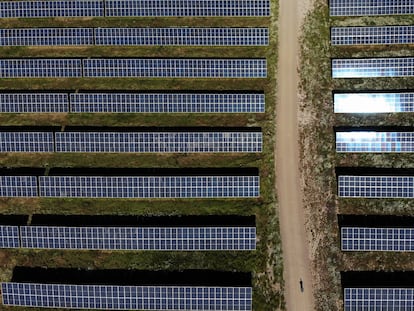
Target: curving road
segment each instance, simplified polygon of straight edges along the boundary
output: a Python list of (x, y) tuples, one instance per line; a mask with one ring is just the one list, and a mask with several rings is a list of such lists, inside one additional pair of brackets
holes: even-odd
[[(302, 198), (302, 190), (300, 186), (299, 159), (299, 136), (297, 115), (298, 107), (298, 70), (297, 66), (299, 57), (299, 34), (302, 15), (299, 11), (302, 0), (279, 0), (279, 53), (278, 76), (278, 95), (277, 116), (276, 163), (277, 188), (279, 207), (279, 214), (284, 266), (284, 273), (286, 306), (288, 311), (300, 311), (315, 310), (312, 287), (311, 268), (309, 257), (307, 237), (305, 227), (305, 219)], [(300, 287), (300, 278), (303, 282), (303, 293)]]

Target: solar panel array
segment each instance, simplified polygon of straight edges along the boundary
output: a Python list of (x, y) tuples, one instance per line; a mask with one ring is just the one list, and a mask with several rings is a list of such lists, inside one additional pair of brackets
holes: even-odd
[(376, 310), (387, 310), (410, 311), (414, 310), (414, 288), (344, 288), (344, 311)]
[(181, 153), (206, 152), (262, 152), (262, 136), (261, 132), (56, 132), (56, 152), (136, 152), (140, 153), (151, 152)]
[(18, 226), (0, 225), (0, 248), (19, 248), (20, 246), (19, 234), (19, 230)]
[(361, 152), (366, 153), (370, 152), (377, 153), (408, 153), (414, 152), (414, 132), (384, 132), (362, 131), (352, 131), (348, 132), (336, 132), (336, 152)]
[(93, 17), (104, 16), (104, 2), (100, 0), (65, 0), (47, 1), (37, 0), (35, 1), (0, 1), (0, 18), (33, 18), (56, 17), (81, 17), (86, 16)]
[(341, 227), (341, 246), (343, 251), (399, 251), (410, 252), (414, 251), (414, 228), (381, 228), (359, 227)]
[(68, 95), (64, 93), (0, 93), (0, 113), (51, 113), (68, 112), (69, 108), (69, 104)]
[(338, 193), (340, 197), (351, 197), (374, 198), (414, 198), (414, 177), (410, 176), (354, 176), (340, 175), (338, 178)]
[(0, 132), (0, 152), (54, 152), (54, 138), (52, 132)]
[(259, 197), (259, 176), (158, 176), (154, 177), (140, 176), (125, 176), (119, 177), (103, 176), (40, 176), (39, 181), (40, 197), (79, 197), (102, 198), (219, 198), (242, 197)]
[(266, 59), (153, 59), (139, 58), (119, 59), (83, 59), (83, 77), (155, 77), (186, 78), (266, 78), (267, 74), (267, 66)]
[(106, 16), (120, 16), (124, 17), (131, 16), (270, 16), (270, 0), (180, 0), (173, 0), (169, 1), (159, 0), (105, 0), (105, 8)]
[(162, 45), (217, 46), (267, 46), (269, 42), (268, 35), (268, 28), (178, 28), (96, 28), (95, 33), (96, 45)]
[(334, 94), (334, 113), (371, 113), (404, 112), (414, 112), (414, 93), (346, 93)]
[(37, 185), (37, 178), (34, 176), (0, 176), (0, 196), (5, 197), (34, 197), (38, 196)]
[(363, 78), (386, 77), (407, 77), (414, 76), (414, 58), (410, 57), (405, 58), (381, 58), (359, 59), (332, 59), (332, 78)]
[(0, 78), (59, 78), (82, 77), (82, 64), (80, 59), (0, 59)]
[(261, 113), (265, 112), (265, 95), (261, 94), (203, 93), (74, 93), (70, 94), (71, 112), (97, 112), (138, 113), (241, 113), (250, 112)]
[(371, 27), (331, 27), (331, 45), (362, 45), (393, 44), (410, 44), (414, 43), (414, 26), (375, 26)]
[(252, 287), (200, 287), (178, 286), (122, 286), (100, 285), (76, 285), (54, 284), (22, 283), (9, 283), (2, 283), (3, 304), (13, 306), (41, 307), (87, 309), (94, 309), (143, 310), (220, 310), (224, 311), (243, 310), (248, 311), (252, 309)]
[(21, 28), (19, 29), (0, 29), (0, 46), (59, 46), (82, 45), (94, 45), (94, 32), (92, 28)]
[(58, 249), (110, 250), (152, 250), (175, 251), (195, 251), (228, 250), (254, 250), (256, 247), (256, 229), (253, 227), (143, 227), (139, 228), (129, 227), (58, 227), (36, 226), (23, 226), (21, 229), (21, 235), (22, 247), (27, 248)]
[(356, 16), (379, 15), (393, 15), (414, 14), (414, 3), (410, 0), (383, 0), (379, 1), (365, 0), (330, 0), (330, 16)]

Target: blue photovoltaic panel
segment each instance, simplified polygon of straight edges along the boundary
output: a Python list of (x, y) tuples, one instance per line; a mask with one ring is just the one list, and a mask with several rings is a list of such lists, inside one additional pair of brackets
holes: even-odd
[(200, 251), (223, 250), (254, 250), (256, 247), (256, 229), (253, 227), (143, 227), (139, 228), (129, 227), (57, 227), (35, 226), (22, 226), (21, 233), (22, 247), (27, 248), (60, 249), (108, 250), (152, 250), (175, 251)]
[(50, 0), (44, 1), (0, 1), (0, 18), (30, 18), (53, 17), (62, 17), (103, 16), (104, 14), (103, 8), (104, 6), (102, 0), (60, 0), (56, 1)]
[(414, 26), (375, 26), (371, 27), (331, 27), (331, 45), (358, 45), (399, 44), (410, 44), (414, 43)]
[(56, 132), (56, 151), (59, 152), (160, 152), (172, 153), (225, 152), (262, 152), (262, 132)]
[(379, 1), (367, 0), (330, 0), (330, 16), (356, 16), (379, 15), (397, 15), (414, 14), (414, 2), (411, 0), (383, 0)]
[(68, 112), (69, 106), (68, 94), (58, 93), (0, 93), (0, 113), (53, 113)]
[(37, 185), (37, 178), (34, 176), (0, 176), (0, 197), (34, 197), (38, 196)]
[(19, 29), (0, 29), (0, 46), (60, 46), (83, 45), (94, 45), (94, 36), (92, 28), (21, 28)]
[(95, 31), (95, 41), (97, 45), (137, 45), (150, 46), (154, 45), (197, 46), (267, 46), (269, 42), (268, 33), (268, 28), (180, 28), (97, 28)]
[(129, 286), (95, 285), (50, 284), (28, 283), (11, 283), (2, 283), (2, 291), (3, 305), (16, 306), (57, 308), (121, 310), (185, 310), (194, 311), (198, 310), (245, 311), (252, 311), (252, 287), (201, 287), (179, 286)]
[(0, 59), (0, 78), (57, 78), (82, 77), (82, 64), (80, 59)]
[(340, 197), (350, 197), (373, 198), (414, 198), (414, 177), (410, 176), (349, 176), (343, 175), (338, 177), (338, 193)]
[(414, 76), (414, 58), (408, 57), (402, 58), (382, 58), (360, 59), (332, 59), (332, 78), (361, 78), (390, 77), (409, 77)]
[(238, 94), (226, 93), (156, 93), (70, 93), (71, 108), (71, 112), (96, 112), (101, 113), (105, 112), (128, 113), (265, 113), (265, 94), (247, 94), (242, 93)]
[(334, 109), (335, 113), (381, 113), (404, 112), (414, 112), (414, 93), (345, 93), (341, 94), (334, 94)]
[(0, 132), (0, 152), (54, 152), (54, 141), (53, 132)]
[(133, 58), (129, 59), (83, 59), (83, 71), (84, 77), (150, 77), (157, 78), (161, 77), (180, 78), (266, 78), (267, 74), (267, 66), (266, 59), (156, 59)]
[(390, 311), (394, 310), (403, 311), (410, 311), (414, 310), (414, 288), (344, 288), (344, 311), (378, 310), (385, 311)]
[(341, 227), (341, 245), (343, 251), (393, 251), (414, 252), (414, 228), (381, 228), (359, 227)]
[(105, 0), (105, 8), (106, 16), (194, 16), (270, 16), (270, 0), (187, 0), (183, 1), (177, 0), (166, 1), (162, 0)]
[(103, 177), (97, 176), (39, 176), (40, 197), (78, 197), (107, 198), (210, 198), (251, 197), (259, 197), (259, 176), (166, 176), (148, 177), (138, 176), (116, 177), (107, 176)]
[(410, 153), (414, 152), (414, 132), (385, 132), (363, 131), (352, 131), (348, 132), (336, 132), (336, 151), (339, 152), (383, 153)]
[(19, 248), (20, 246), (19, 234), (19, 230), (18, 226), (0, 225), (0, 248)]

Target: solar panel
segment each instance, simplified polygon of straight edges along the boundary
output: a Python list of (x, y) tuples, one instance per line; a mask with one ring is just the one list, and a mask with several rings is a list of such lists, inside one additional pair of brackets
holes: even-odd
[(155, 45), (196, 46), (267, 46), (269, 43), (268, 32), (268, 28), (183, 28), (178, 27), (174, 28), (97, 28), (95, 31), (95, 40), (97, 45), (134, 45), (151, 46)]
[(138, 228), (134, 227), (58, 227), (36, 226), (22, 226), (21, 233), (22, 247), (27, 248), (56, 249), (112, 250), (148, 250), (181, 251), (244, 250), (254, 250), (256, 247), (256, 229), (253, 227), (142, 227)]
[(410, 176), (352, 176), (342, 175), (338, 177), (338, 193), (340, 197), (346, 197), (379, 198), (414, 198), (414, 177)]
[(352, 131), (348, 132), (336, 132), (336, 151), (339, 152), (384, 153), (408, 153), (414, 152), (414, 132), (385, 132), (363, 131)]
[(270, 0), (210, 0), (206, 1), (192, 0), (181, 1), (177, 0), (166, 1), (160, 0), (105, 0), (105, 10), (106, 16), (195, 16), (270, 16)]
[(19, 233), (19, 229), (18, 226), (0, 225), (0, 248), (16, 248), (20, 247)]
[(104, 198), (210, 198), (251, 197), (259, 197), (259, 176), (160, 176), (154, 177), (144, 176), (137, 176), (117, 177), (107, 176), (103, 177), (97, 176), (41, 176), (39, 179), (40, 197), (81, 197)]
[(57, 78), (82, 77), (82, 64), (80, 59), (0, 59), (0, 78)]
[(104, 15), (103, 7), (104, 5), (102, 0), (75, 0), (41, 1), (35, 0), (37, 1), (0, 1), (0, 18), (32, 18), (55, 17), (77, 17), (88, 16), (92, 17)]
[(414, 26), (376, 26), (372, 27), (331, 27), (331, 45), (363, 45), (394, 44), (410, 44), (414, 43)]
[(409, 57), (403, 58), (382, 58), (360, 59), (332, 59), (332, 78), (359, 78), (390, 77), (407, 77), (414, 76), (414, 58)]
[(132, 58), (128, 59), (83, 59), (83, 73), (84, 77), (149, 77), (158, 78), (162, 77), (179, 78), (266, 78), (267, 74), (267, 66), (266, 59), (159, 59)]
[(414, 251), (414, 228), (381, 228), (359, 227), (341, 227), (341, 245), (343, 251), (399, 251), (410, 252)]
[(0, 29), (0, 46), (60, 46), (83, 45), (94, 45), (94, 30), (91, 28), (21, 28), (19, 29)]
[(334, 94), (334, 109), (335, 113), (371, 113), (404, 112), (414, 112), (414, 93), (345, 93), (341, 94)]
[(249, 113), (265, 113), (265, 94), (223, 93), (74, 93), (70, 94), (71, 108), (71, 112), (94, 112), (139, 113)]
[(344, 310), (347, 311), (372, 310), (387, 310), (410, 311), (414, 310), (414, 288), (344, 288)]
[(383, 0), (379, 1), (365, 0), (330, 0), (330, 16), (356, 16), (379, 15), (395, 15), (414, 14), (414, 4), (412, 0)]
[(0, 176), (0, 197), (33, 197), (38, 196), (37, 185), (37, 178), (34, 176)]
[(56, 152), (142, 152), (191, 153), (214, 152), (262, 152), (262, 132), (55, 132), (56, 144)]
[(54, 152), (54, 141), (53, 132), (0, 132), (0, 152)]
[(0, 113), (55, 113), (68, 112), (69, 106), (68, 94), (58, 93), (0, 93)]
[(210, 287), (170, 286), (130, 286), (96, 285), (51, 284), (2, 282), (2, 291), (3, 305), (17, 306), (85, 309), (93, 309), (142, 310), (234, 310), (252, 310), (252, 287)]

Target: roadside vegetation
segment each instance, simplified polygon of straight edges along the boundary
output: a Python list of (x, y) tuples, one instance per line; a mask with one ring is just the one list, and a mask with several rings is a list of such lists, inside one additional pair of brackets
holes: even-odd
[(41, 27), (165, 27), (170, 26), (269, 27), (271, 35), (270, 45), (266, 47), (240, 47), (228, 48), (200, 47), (73, 47), (69, 48), (31, 47), (0, 48), (0, 55), (7, 58), (34, 57), (169, 57), (268, 58), (268, 79), (262, 79), (82, 79), (0, 79), (0, 91), (28, 91), (32, 90), (83, 91), (118, 90), (143, 91), (224, 91), (264, 91), (266, 96), (266, 114), (41, 114), (1, 114), (0, 119), (1, 126), (104, 126), (117, 126), (226, 127), (261, 127), (264, 137), (264, 151), (259, 154), (0, 154), (0, 167), (135, 167), (180, 168), (203, 167), (259, 167), (261, 181), (261, 197), (257, 199), (217, 199), (159, 200), (49, 199), (0, 198), (0, 214), (40, 214), (171, 215), (252, 215), (256, 215), (258, 242), (256, 252), (178, 252), (66, 251), (0, 250), (0, 281), (10, 281), (13, 266), (20, 265), (24, 266), (71, 267), (93, 269), (139, 269), (162, 270), (206, 269), (251, 272), (254, 290), (253, 305), (254, 310), (284, 310), (282, 271), (282, 261), (274, 184), (274, 118), (276, 98), (276, 91), (277, 38), (276, 34), (277, 4), (275, 0), (272, 4), (273, 17), (269, 18), (202, 18), (128, 19), (21, 19), (0, 21), (0, 28)]
[(333, 80), (331, 76), (330, 59), (335, 58), (401, 56), (413, 56), (411, 46), (343, 47), (331, 47), (329, 42), (330, 26), (403, 25), (413, 24), (413, 16), (348, 18), (330, 18), (327, 1), (315, 0), (313, 9), (308, 15), (304, 24), (302, 43), (302, 55), (300, 69), (302, 99), (300, 117), (302, 183), (305, 193), (305, 203), (308, 221), (307, 228), (311, 235), (310, 246), (314, 272), (314, 281), (317, 310), (343, 310), (343, 300), (340, 276), (340, 271), (361, 270), (412, 270), (413, 253), (352, 252), (346, 253), (341, 252), (337, 214), (390, 214), (407, 215), (412, 214), (411, 201), (392, 199), (383, 200), (371, 199), (341, 199), (337, 198), (335, 167), (347, 166), (386, 167), (413, 167), (412, 155), (386, 154), (351, 154), (335, 155), (335, 144), (334, 126), (412, 126), (413, 118), (411, 114), (342, 114), (334, 115), (332, 90), (350, 91), (411, 89), (414, 78), (344, 79)]

